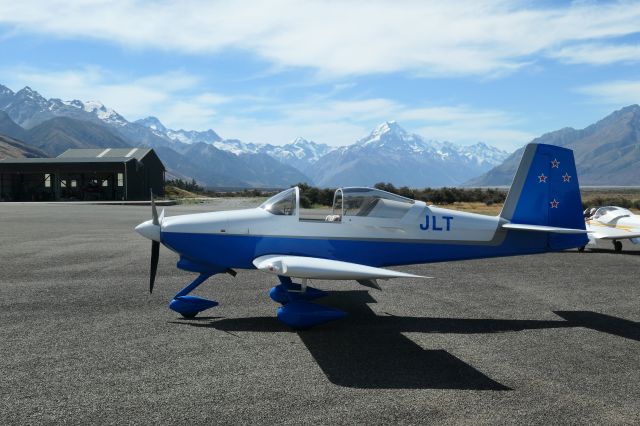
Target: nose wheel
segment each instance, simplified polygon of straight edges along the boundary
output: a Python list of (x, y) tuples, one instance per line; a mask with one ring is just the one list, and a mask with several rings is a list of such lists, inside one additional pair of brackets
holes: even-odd
[(218, 305), (218, 302), (206, 299), (196, 296), (190, 296), (187, 294), (194, 290), (211, 276), (211, 274), (200, 274), (194, 281), (177, 293), (169, 304), (169, 308), (176, 312), (180, 313), (185, 318), (190, 319), (195, 317), (200, 312)]

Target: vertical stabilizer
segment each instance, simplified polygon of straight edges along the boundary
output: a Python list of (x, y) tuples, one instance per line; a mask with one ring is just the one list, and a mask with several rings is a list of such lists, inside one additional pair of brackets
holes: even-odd
[[(568, 149), (550, 145), (540, 144), (527, 144), (524, 153), (503, 207), (500, 217), (512, 223), (550, 226), (562, 228), (585, 229), (585, 224), (582, 212), (582, 204), (573, 151)], [(549, 233), (548, 245), (552, 249), (560, 249), (584, 246), (589, 239), (583, 234), (568, 235)]]

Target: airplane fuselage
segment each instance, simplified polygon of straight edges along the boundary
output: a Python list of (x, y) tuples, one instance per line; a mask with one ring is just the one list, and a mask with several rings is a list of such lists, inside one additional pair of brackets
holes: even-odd
[(334, 222), (301, 218), (297, 215), (285, 216), (274, 215), (261, 208), (170, 217), (164, 219), (161, 236), (162, 243), (185, 258), (197, 263), (235, 268), (253, 268), (252, 260), (263, 255), (275, 253), (289, 255), (327, 258), (373, 266), (391, 266), (510, 255), (540, 253), (548, 250), (546, 235), (526, 235), (499, 229), (500, 218), (445, 209), (416, 202), (401, 219), (348, 216)]

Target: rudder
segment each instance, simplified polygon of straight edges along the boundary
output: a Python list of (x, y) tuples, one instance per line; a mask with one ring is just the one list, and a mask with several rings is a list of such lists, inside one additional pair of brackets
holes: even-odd
[[(512, 223), (550, 226), (560, 228), (585, 229), (585, 224), (582, 212), (582, 204), (574, 158), (572, 150), (551, 145), (531, 143), (527, 145), (501, 212), (500, 217)], [(558, 250), (584, 246), (588, 240), (586, 234), (561, 234), (549, 233), (548, 244), (551, 249)]]

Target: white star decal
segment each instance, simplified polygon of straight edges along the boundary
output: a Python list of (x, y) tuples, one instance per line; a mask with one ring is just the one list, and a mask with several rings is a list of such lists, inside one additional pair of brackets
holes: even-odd
[(559, 168), (559, 166), (560, 162), (556, 159), (555, 159), (551, 161), (551, 164), (552, 168)]
[(548, 177), (546, 176), (542, 173), (539, 177), (538, 175), (539, 181), (539, 183), (546, 183)]
[(565, 183), (570, 182), (571, 177), (566, 171), (565, 174), (562, 176), (564, 184)]
[(554, 198), (550, 203), (551, 208), (558, 208), (558, 205), (561, 203)]

